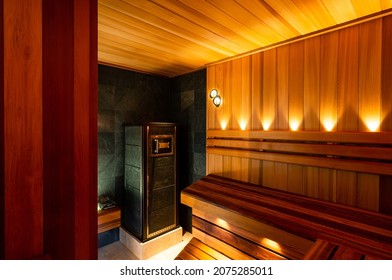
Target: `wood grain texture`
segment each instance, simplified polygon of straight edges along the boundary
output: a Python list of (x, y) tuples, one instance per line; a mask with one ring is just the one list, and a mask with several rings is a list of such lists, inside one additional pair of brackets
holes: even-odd
[(304, 42), (300, 41), (290, 45), (289, 58), (289, 118), (289, 122), (290, 130), (296, 131), (297, 130), (303, 130), (304, 112)]
[(358, 42), (359, 38), (359, 26), (356, 26), (345, 29), (339, 31), (339, 61), (338, 81), (339, 85), (338, 98), (338, 122), (337, 126), (339, 131), (358, 131), (358, 85), (359, 83), (358, 78), (359, 64), (358, 60), (359, 54), (359, 46)]
[(290, 76), (289, 69), (289, 52), (290, 48), (288, 45), (277, 48), (277, 74), (278, 72), (277, 79), (277, 108), (276, 121), (277, 125), (276, 130), (289, 130), (289, 74)]
[(262, 106), (263, 96), (263, 53), (258, 53), (251, 56), (252, 60), (252, 71), (251, 75), (252, 87), (251, 93), (252, 95), (251, 100), (252, 98), (251, 107), (252, 105), (251, 111), (252, 117), (251, 130), (262, 130), (262, 112), (263, 104)]
[(323, 131), (329, 130), (332, 131), (337, 131), (338, 111), (338, 98), (337, 94), (338, 90), (338, 63), (339, 55), (338, 57), (339, 49), (338, 50), (339, 35), (338, 31), (324, 35), (322, 35), (320, 39), (321, 48), (320, 91), (320, 121), (323, 127)]
[(304, 130), (311, 130), (320, 131), (320, 93), (319, 95), (320, 87), (321, 57), (320, 36), (316, 36), (318, 37), (311, 38), (304, 41), (304, 89), (303, 93), (304, 97)]
[(277, 74), (276, 63), (276, 48), (268, 51), (264, 52), (263, 68), (263, 117), (262, 121), (264, 130), (274, 130), (276, 127), (276, 112), (277, 114), (276, 103)]
[(392, 54), (389, 50), (392, 43), (392, 17), (390, 16), (382, 19), (382, 58), (381, 95), (381, 107), (382, 112), (381, 115), (382, 119), (381, 130), (384, 131), (392, 131), (392, 110), (391, 112), (392, 97), (390, 93), (392, 92), (392, 80), (390, 74), (392, 71)]
[(0, 121), (1, 125), (1, 171), (0, 175), (1, 189), (1, 235), (1, 256), (7, 259), (29, 259), (43, 254), (43, 197), (42, 116), (42, 5), (40, 1), (31, 1), (27, 4), (23, 1), (13, 1), (3, 0), (1, 4), (1, 12), (2, 29), (1, 40), (2, 44), (1, 53), (2, 57), (1, 84), (2, 88)]
[(216, 112), (213, 104), (211, 99), (209, 95), (211, 91), (211, 90), (216, 89), (216, 68), (217, 67), (213, 66), (207, 69), (207, 84), (206, 88), (207, 90), (206, 94), (207, 118), (207, 129), (218, 129), (218, 127), (215, 127)]
[(361, 173), (357, 173), (357, 199), (356, 206), (360, 208), (378, 212), (379, 210), (379, 203), (380, 199), (379, 194), (380, 183), (379, 181), (380, 179), (378, 175), (373, 175)]
[[(283, 243), (287, 245), (292, 244), (298, 244), (301, 236), (314, 240), (321, 239), (338, 245), (341, 253), (335, 254), (335, 258), (350, 259), (354, 258), (351, 252), (390, 259), (391, 236), (391, 216), (347, 206), (339, 205), (275, 190), (268, 188), (261, 188), (257, 185), (216, 176), (208, 175), (185, 189), (181, 194), (181, 202), (192, 208), (194, 215), (200, 217), (214, 227), (218, 226), (240, 237), (255, 241), (264, 236), (273, 236), (278, 243), (285, 241), (298, 239), (293, 243)], [(312, 249), (312, 245), (318, 245), (313, 242), (305, 243), (298, 248), (305, 249), (303, 256)], [(268, 229), (271, 226), (284, 231), (267, 234), (268, 230), (261, 230), (266, 224)], [(285, 231), (296, 235), (283, 239), (276, 240)], [(198, 221), (194, 224), (207, 234), (212, 231), (212, 228), (200, 228)], [(224, 233), (213, 236), (217, 239), (225, 240)], [(236, 196), (227, 196), (227, 193), (235, 192)]]
[[(44, 65), (43, 69), (44, 81), (43, 91), (44, 133), (44, 162), (45, 210), (44, 232), (45, 244), (45, 250), (56, 259), (93, 259), (97, 257), (97, 246), (96, 175), (97, 151), (96, 126), (97, 104), (96, 17), (96, 1), (90, 1), (81, 3), (44, 1), (43, 20), (43, 59)], [(68, 51), (64, 52), (58, 45), (64, 46)], [(64, 223), (70, 226), (64, 228)]]
[(361, 131), (380, 131), (381, 115), (381, 69), (382, 39), (382, 19), (378, 19), (360, 25), (359, 54), (359, 125), (358, 129)]
[[(0, 159), (0, 198), (1, 196), (0, 205), (0, 225), (2, 225), (2, 230), (0, 230), (0, 259), (5, 259), (5, 230), (4, 232), (5, 224), (5, 202), (4, 204), (5, 196), (5, 169), (3, 168), (5, 165), (5, 154), (4, 137), (5, 133), (4, 128), (4, 75), (4, 47), (2, 47), (0, 55), (0, 86), (2, 90), (2, 93), (0, 97)], [(4, 6), (2, 0), (0, 7), (0, 30), (4, 30), (3, 22), (4, 23), (3, 17), (4, 13), (3, 10)], [(4, 31), (0, 36), (0, 45), (4, 46)]]

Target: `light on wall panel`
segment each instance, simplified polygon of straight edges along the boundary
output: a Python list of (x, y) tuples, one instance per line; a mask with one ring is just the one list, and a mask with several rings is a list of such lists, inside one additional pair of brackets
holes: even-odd
[(326, 119), (323, 121), (323, 125), (325, 129), (325, 130), (329, 132), (333, 130), (335, 126), (335, 122), (331, 119)]
[(370, 130), (368, 131), (375, 132), (379, 130), (380, 123), (380, 120), (375, 118), (369, 118), (365, 120), (365, 123), (367, 127)]

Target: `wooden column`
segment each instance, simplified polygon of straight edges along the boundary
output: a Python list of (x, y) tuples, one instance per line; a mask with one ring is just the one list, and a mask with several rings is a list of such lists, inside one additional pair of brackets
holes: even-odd
[(0, 258), (11, 259), (24, 259), (41, 255), (43, 251), (43, 188), (42, 155), (42, 35), (41, 21), (42, 9), (41, 1), (2, 0), (0, 4), (1, 14), (1, 58), (0, 83), (2, 91), (0, 98), (0, 173), (1, 235)]
[(44, 183), (44, 229), (45, 251), (56, 259), (86, 259), (97, 258), (97, 103), (97, 7), (96, 1), (43, 0), (43, 103)]

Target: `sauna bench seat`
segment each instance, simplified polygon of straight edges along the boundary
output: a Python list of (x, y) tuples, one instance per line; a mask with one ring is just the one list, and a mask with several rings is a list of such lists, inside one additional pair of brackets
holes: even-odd
[(98, 234), (108, 231), (115, 228), (119, 228), (121, 225), (121, 211), (119, 207), (114, 207), (114, 208), (102, 210), (98, 211)]
[(323, 201), (255, 185), (214, 175), (208, 175), (185, 189), (181, 193), (181, 203), (192, 208), (192, 230), (193, 238), (177, 257), (178, 260), (193, 259), (368, 259), (392, 259), (392, 216)]

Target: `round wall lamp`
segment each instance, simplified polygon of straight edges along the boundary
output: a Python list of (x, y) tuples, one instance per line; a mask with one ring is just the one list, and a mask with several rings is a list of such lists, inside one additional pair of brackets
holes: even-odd
[(219, 107), (221, 104), (222, 103), (222, 99), (219, 95), (218, 91), (216, 89), (212, 89), (209, 95), (212, 100), (212, 101), (214, 105), (214, 106)]

